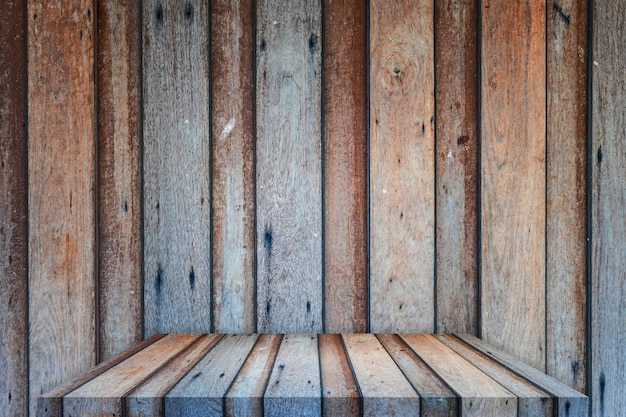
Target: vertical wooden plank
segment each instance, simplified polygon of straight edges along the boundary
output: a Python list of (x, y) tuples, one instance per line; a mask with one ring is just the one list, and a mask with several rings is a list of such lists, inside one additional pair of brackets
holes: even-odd
[(28, 259), (27, 238), (27, 183), (28, 179), (26, 118), (27, 107), (26, 3), (22, 1), (5, 1), (0, 3), (0, 91), (0, 276), (2, 280), (0, 295), (0, 305), (4, 306), (0, 319), (0, 393), (0, 409), (8, 415), (28, 415), (28, 393), (27, 342), (28, 338), (27, 301)]
[(434, 191), (434, 74), (433, 1), (398, 1), (391, 4), (379, 0), (371, 1), (370, 25), (370, 100), (371, 252), (370, 305), (371, 331), (383, 333), (408, 332), (432, 332), (434, 328)]
[(593, 56), (592, 73), (592, 190), (591, 305), (591, 374), (592, 416), (597, 417), (610, 417), (622, 415), (626, 409), (626, 258), (623, 251), (626, 246), (626, 224), (623, 215), (626, 202), (626, 143), (623, 136), (626, 131), (626, 96), (624, 48), (626, 44), (626, 30), (625, 1), (598, 0), (593, 2), (592, 45)]
[(257, 11), (257, 246), (258, 269), (257, 274), (257, 326), (260, 332), (321, 332), (323, 328), (322, 317), (322, 238), (321, 151), (321, 1), (299, 1), (260, 0)]
[(140, 59), (140, 3), (136, 0), (110, 1), (99, 0), (97, 4), (98, 10), (98, 51), (97, 55), (98, 119), (98, 178), (99, 242), (98, 265), (99, 281), (100, 359), (104, 360), (139, 342), (142, 337), (142, 259), (141, 236), (142, 219), (141, 188), (141, 118), (140, 85), (141, 68)]
[(362, 415), (361, 410), (361, 397), (340, 335), (334, 334), (321, 334), (318, 336), (319, 342), (319, 351), (322, 383), (323, 413), (324, 417), (357, 417)]
[(192, 0), (184, 3), (176, 1), (148, 0), (143, 4), (143, 35), (144, 159), (144, 280), (145, 334), (176, 332), (205, 333), (210, 331), (211, 310), (210, 305), (210, 276), (211, 262), (210, 239), (210, 173), (208, 27), (208, 5), (206, 1)]
[(482, 144), (481, 155), (482, 185), (482, 277), (481, 281), (482, 337), (496, 347), (513, 354), (523, 361), (543, 370), (545, 366), (545, 217), (546, 85), (545, 2), (537, 0), (509, 3), (488, 0), (482, 2), (482, 110), (481, 114)]
[(477, 44), (478, 1), (472, 0), (447, 0), (436, 2), (435, 13), (436, 37), (435, 41), (436, 85), (436, 140), (437, 144), (436, 165), (436, 215), (437, 315), (437, 332), (458, 332), (478, 334), (478, 239), (477, 235), (478, 219), (478, 111), (478, 87)]
[(215, 331), (225, 333), (254, 332), (256, 328), (255, 311), (255, 248), (254, 244), (255, 176), (255, 29), (255, 3), (251, 0), (219, 0), (212, 2), (211, 25), (212, 110), (213, 182), (213, 239), (214, 315)]
[(581, 391), (586, 391), (586, 221), (586, 161), (587, 113), (587, 0), (553, 0), (548, 3), (547, 36), (547, 97), (548, 101), (547, 126), (547, 172), (546, 305), (547, 323), (546, 340), (547, 351), (546, 373)]
[(367, 10), (366, 3), (355, 0), (325, 0), (324, 9), (324, 194), (325, 231), (324, 242), (325, 280), (325, 331), (330, 333), (353, 332), (365, 332), (367, 328), (367, 116)]
[(91, 0), (53, 0), (45, 2), (30, 0), (28, 4), (28, 28), (29, 174), (29, 329), (30, 411), (34, 416), (37, 396), (94, 365), (96, 355), (95, 336), (95, 246), (94, 68), (94, 8)]

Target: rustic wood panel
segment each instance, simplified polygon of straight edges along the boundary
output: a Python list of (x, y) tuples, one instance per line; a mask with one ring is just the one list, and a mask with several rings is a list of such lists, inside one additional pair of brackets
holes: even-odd
[(340, 335), (336, 334), (322, 334), (318, 336), (319, 342), (319, 352), (322, 382), (323, 414), (326, 417), (347, 417), (361, 416), (361, 397)]
[(0, 81), (0, 276), (2, 280), (0, 295), (0, 305), (4, 306), (0, 319), (0, 404), (0, 409), (8, 415), (28, 415), (28, 348), (27, 289), (28, 273), (27, 184), (28, 180), (26, 119), (27, 115), (27, 103), (26, 2), (6, 1), (0, 4)]
[(626, 130), (626, 96), (624, 48), (626, 44), (626, 30), (625, 1), (614, 1), (600, 0), (593, 2), (592, 67), (592, 149), (591, 162), (592, 182), (591, 197), (592, 233), (591, 256), (591, 369), (592, 416), (597, 417), (610, 417), (622, 415), (626, 409), (626, 258), (623, 251), (626, 246), (626, 223), (624, 219), (626, 199), (626, 145), (624, 138)]
[(140, 90), (141, 67), (140, 54), (140, 2), (136, 0), (111, 1), (97, 0), (98, 28), (97, 80), (98, 96), (97, 110), (98, 136), (98, 238), (99, 308), (100, 333), (99, 359), (104, 360), (138, 343), (142, 337), (142, 252), (141, 241), (142, 219), (141, 186), (141, 113)]
[(251, 0), (218, 0), (211, 3), (212, 138), (213, 156), (212, 172), (213, 194), (213, 300), (215, 331), (227, 333), (252, 332), (256, 330), (255, 301), (255, 227), (254, 223), (255, 199), (255, 2)]
[(29, 137), (28, 141), (29, 193), (29, 355), (30, 411), (35, 414), (36, 397), (93, 366), (96, 360), (95, 285), (95, 201), (94, 80), (94, 6), (91, 0), (52, 0), (46, 2), (28, 1), (28, 67)]
[(477, 63), (478, 51), (477, 23), (479, 10), (478, 0), (447, 0), (435, 2), (435, 21), (436, 105), (436, 269), (437, 319), (436, 328), (438, 332), (459, 332), (477, 334), (478, 328), (478, 174), (478, 67)]
[(323, 328), (322, 315), (323, 303), (322, 268), (321, 119), (321, 1), (295, 1), (263, 0), (258, 2), (257, 15), (257, 254), (258, 261), (257, 282), (257, 327), (260, 332), (321, 332)]
[(209, 19), (207, 2), (196, 0), (186, 2), (150, 0), (143, 3), (143, 49), (144, 145), (144, 272), (145, 333), (149, 335), (159, 332), (209, 332), (211, 320), (210, 295), (211, 278), (210, 221), (210, 199), (209, 70)]
[(545, 369), (545, 246), (546, 192), (545, 181), (546, 123), (546, 75), (545, 2), (535, 0), (527, 2), (510, 3), (482, 1), (482, 47), (481, 176), (482, 272), (481, 285), (482, 337), (493, 345), (540, 369)]
[(434, 59), (433, 2), (402, 0), (391, 5), (383, 1), (372, 1), (370, 13), (370, 147), (371, 251), (370, 306), (371, 330), (375, 332), (428, 332), (434, 329), (434, 105)]
[(349, 332), (365, 332), (367, 328), (367, 280), (368, 276), (367, 249), (367, 97), (367, 3), (355, 0), (325, 0), (324, 6), (324, 203), (325, 331), (330, 333)]

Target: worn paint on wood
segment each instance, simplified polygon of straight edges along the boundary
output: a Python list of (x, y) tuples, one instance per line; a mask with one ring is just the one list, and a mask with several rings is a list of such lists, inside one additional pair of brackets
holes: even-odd
[(546, 83), (545, 1), (534, 0), (527, 2), (504, 3), (493, 1), (482, 1), (482, 11), (481, 156), (481, 235), (482, 239), (481, 262), (481, 325), (482, 337), (494, 346), (513, 354), (522, 360), (540, 369), (545, 369), (545, 251), (546, 190), (545, 165), (546, 139)]
[(391, 8), (388, 3), (379, 0), (371, 2), (370, 19), (370, 142), (371, 256), (370, 301), (371, 330), (375, 332), (429, 332), (434, 330), (434, 122), (434, 56), (433, 1), (396, 1)]
[(141, 242), (142, 214), (141, 191), (141, 113), (140, 90), (141, 67), (140, 60), (140, 2), (135, 0), (113, 1), (98, 0), (97, 4), (98, 22), (97, 84), (98, 90), (97, 116), (98, 124), (98, 250), (100, 343), (99, 348), (99, 359), (104, 360), (138, 343), (142, 337), (142, 251)]
[(143, 58), (144, 140), (144, 289), (145, 333), (149, 335), (159, 332), (209, 332), (211, 320), (210, 295), (211, 280), (210, 219), (210, 168), (209, 101), (209, 19), (207, 2), (196, 0), (186, 2), (150, 0), (143, 4)]
[(215, 331), (227, 333), (253, 332), (256, 328), (255, 303), (255, 226), (254, 222), (255, 198), (255, 2), (250, 0), (219, 0), (211, 3), (212, 143), (213, 150), (212, 169), (213, 193), (213, 302)]
[(44, 2), (28, 1), (28, 67), (29, 137), (28, 141), (29, 195), (29, 330), (30, 410), (34, 416), (37, 396), (88, 369), (94, 365), (96, 360), (95, 285), (95, 200), (94, 81), (94, 8), (91, 0), (53, 0)]
[(323, 328), (322, 316), (323, 302), (322, 270), (321, 119), (321, 2), (300, 0), (287, 2), (276, 0), (260, 0), (257, 9), (257, 209), (257, 326), (259, 332), (321, 332)]
[(324, 4), (324, 209), (325, 328), (327, 333), (351, 332), (365, 332), (367, 328), (367, 280), (368, 276), (367, 249), (367, 84), (367, 3), (355, 0), (326, 0)]
[(477, 1), (446, 0), (435, 2), (436, 50), (436, 141), (436, 229), (437, 319), (436, 328), (438, 332), (459, 332), (478, 334), (478, 163), (478, 44), (477, 27), (479, 7)]
[(361, 397), (340, 335), (336, 334), (322, 334), (318, 336), (319, 342), (319, 352), (322, 382), (323, 414), (326, 417), (350, 417), (361, 416)]

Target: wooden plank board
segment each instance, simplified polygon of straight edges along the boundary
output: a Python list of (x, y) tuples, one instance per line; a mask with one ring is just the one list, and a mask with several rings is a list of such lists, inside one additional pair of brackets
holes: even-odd
[(179, 417), (188, 416), (193, 417), (199, 415), (221, 417), (224, 412), (223, 407), (224, 403), (223, 399), (226, 393), (257, 340), (258, 335), (228, 335), (221, 339), (219, 343), (199, 362), (189, 372), (167, 395), (164, 400), (165, 416), (174, 416)]
[(213, 150), (212, 169), (213, 193), (213, 302), (215, 331), (225, 333), (253, 332), (256, 328), (255, 303), (255, 146), (255, 3), (251, 0), (218, 0), (211, 3), (212, 141)]
[(436, 90), (435, 99), (437, 112), (436, 117), (436, 227), (437, 315), (436, 332), (459, 332), (477, 334), (478, 328), (478, 138), (478, 50), (477, 22), (479, 10), (478, 1), (447, 0), (435, 2), (435, 36)]
[(367, 279), (368, 275), (367, 248), (368, 227), (367, 222), (367, 12), (366, 3), (355, 0), (325, 0), (324, 5), (324, 220), (325, 331), (331, 333), (367, 331)]
[(485, 341), (540, 369), (545, 369), (545, 248), (546, 190), (545, 163), (546, 141), (546, 72), (545, 1), (534, 0), (527, 2), (508, 3), (487, 1), (481, 3), (482, 50), (481, 117), (481, 239), (481, 334)]
[(321, 0), (310, 1), (302, 0), (286, 2), (275, 0), (261, 0), (257, 7), (257, 196), (257, 327), (259, 332), (315, 333), (323, 331), (322, 312), (323, 307), (322, 258), (321, 87)]
[(384, 415), (399, 416), (420, 415), (420, 398), (393, 360), (373, 334), (344, 334), (342, 336), (350, 362), (362, 396), (363, 416), (371, 417)]
[(6, 1), (0, 4), (0, 45), (2, 49), (0, 56), (0, 275), (2, 282), (0, 293), (0, 305), (4, 306), (0, 319), (0, 394), (0, 409), (8, 415), (28, 415), (28, 321), (27, 317), (28, 285), (28, 237), (27, 184), (28, 180), (27, 149), (27, 55), (26, 2)]
[(211, 278), (210, 221), (210, 170), (209, 97), (209, 22), (207, 1), (191, 0), (186, 2), (150, 0), (143, 3), (143, 87), (144, 109), (144, 275), (145, 333), (149, 335), (159, 332), (174, 332), (209, 333), (211, 320), (210, 295)]
[(141, 70), (140, 57), (140, 4), (138, 0), (114, 1), (97, 0), (98, 28), (97, 80), (98, 96), (98, 222), (99, 324), (100, 328), (99, 359), (104, 360), (138, 343), (142, 337), (142, 252), (141, 239), (142, 217), (141, 188), (141, 112), (140, 89)]
[(320, 361), (322, 384), (322, 397), (323, 415), (326, 417), (338, 417), (361, 416), (361, 397), (340, 335), (336, 334), (322, 334), (318, 336)]
[(590, 345), (591, 351), (590, 376), (590, 390), (592, 398), (592, 416), (597, 417), (609, 417), (622, 415), (626, 409), (626, 258), (623, 251), (626, 246), (626, 223), (623, 216), (626, 199), (626, 148), (624, 138), (626, 127), (626, 86), (623, 79), (626, 69), (623, 47), (626, 43), (626, 17), (624, 13), (626, 1), (593, 1), (592, 46), (592, 130), (592, 154), (590, 158), (592, 179), (591, 190), (591, 320)]
[(45, 2), (30, 0), (28, 4), (28, 158), (29, 180), (28, 184), (29, 230), (29, 357), (30, 413), (35, 414), (37, 396), (55, 387), (95, 365), (96, 356), (95, 289), (95, 214), (94, 63), (94, 9), (92, 0), (53, 0)]
[(318, 353), (318, 344), (316, 335), (306, 335), (290, 334), (284, 336), (264, 395), (264, 417), (286, 417), (294, 415), (305, 417), (315, 417), (320, 416), (322, 412), (320, 368)]
[(377, 335), (380, 342), (391, 356), (421, 398), (421, 408), (422, 416), (435, 417), (456, 417), (458, 413), (459, 400), (456, 395), (404, 342), (398, 335), (381, 335)]
[(79, 416), (99, 416), (105, 415), (121, 416), (123, 412), (122, 397), (140, 384), (185, 349), (199, 337), (198, 335), (176, 335), (172, 334), (164, 337), (112, 368), (94, 378), (66, 395), (63, 400), (63, 413), (64, 417)]
[(547, 40), (547, 167), (546, 308), (546, 373), (584, 393), (586, 385), (586, 209), (587, 73), (587, 2), (583, 0), (548, 1)]
[(390, 6), (386, 1), (371, 1), (370, 20), (370, 239), (371, 272), (370, 283), (370, 308), (371, 332), (432, 332), (434, 328), (434, 173), (434, 60), (433, 1), (399, 1)]
[(228, 417), (263, 417), (263, 396), (272, 370), (274, 366), (274, 362), (282, 340), (282, 335), (265, 335), (260, 335), (253, 349), (227, 393), (224, 399), (225, 405), (224, 415)]
[(464, 417), (475, 416), (485, 416), (490, 415), (503, 417), (508, 416), (517, 417), (518, 402), (515, 396), (454, 352), (431, 335), (422, 335), (412, 334), (401, 336), (404, 340), (415, 353), (425, 362), (461, 397), (461, 412)]
[(183, 352), (172, 360), (153, 375), (148, 380), (128, 394), (124, 400), (125, 417), (134, 417), (163, 416), (164, 412), (163, 402), (162, 398), (207, 354), (219, 341), (222, 337), (221, 335), (212, 334), (208, 335), (203, 335), (195, 341)]

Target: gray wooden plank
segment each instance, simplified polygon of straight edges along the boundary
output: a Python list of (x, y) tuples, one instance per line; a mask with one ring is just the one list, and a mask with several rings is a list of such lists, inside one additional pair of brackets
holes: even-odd
[(361, 397), (340, 335), (334, 334), (322, 334), (318, 336), (321, 373), (322, 382), (323, 414), (326, 417), (347, 417), (352, 416), (357, 417), (362, 415), (361, 410)]

